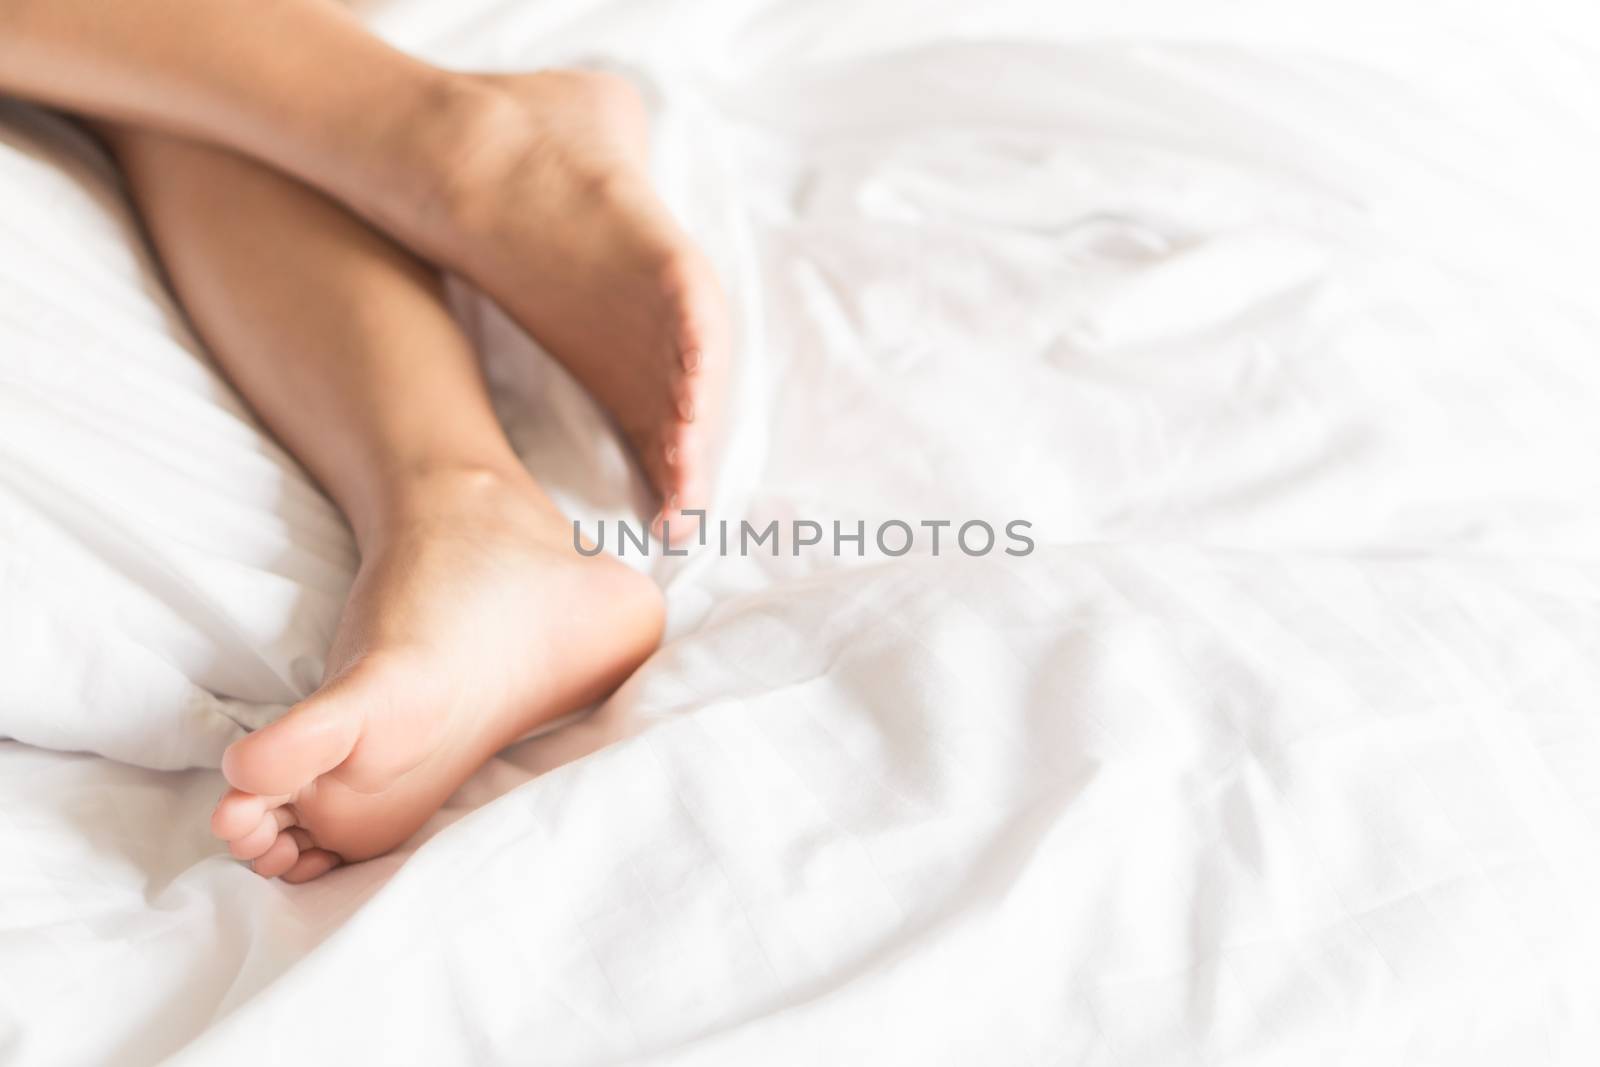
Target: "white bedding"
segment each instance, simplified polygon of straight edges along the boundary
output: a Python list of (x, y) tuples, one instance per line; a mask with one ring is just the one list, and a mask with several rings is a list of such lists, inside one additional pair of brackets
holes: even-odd
[[(755, 520), (1029, 519), (1038, 548), (1031, 556), (769, 557), (649, 561), (671, 598), (669, 643), (588, 720), (517, 746), (482, 771), (407, 849), (299, 888), (261, 881), (219, 852), (205, 829), (222, 747), (312, 686), (355, 559), (340, 518), (220, 380), (163, 294), (98, 153), (56, 118), (0, 107), (0, 650), (0, 826), (0, 1064), (554, 1063), (1575, 1064), (1600, 1061), (1600, 743), (1600, 337), (1592, 254), (1600, 239), (1596, 41), (1542, 3), (1466, 20), (1455, 4), (706, 3), (393, 0), (357, 7), (386, 36), (448, 64), (509, 68), (595, 58), (629, 65), (656, 89), (662, 179), (731, 282), (746, 358), (722, 515)], [(529, 465), (586, 521), (625, 513), (638, 490), (590, 406), (501, 317), (463, 289), (457, 305), (489, 356), (502, 413)]]

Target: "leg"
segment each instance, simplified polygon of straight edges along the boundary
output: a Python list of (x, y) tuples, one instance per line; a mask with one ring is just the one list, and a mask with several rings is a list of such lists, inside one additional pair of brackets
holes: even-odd
[(655, 586), (608, 557), (584, 558), (572, 550), (570, 527), (517, 462), (492, 413), (476, 359), (447, 312), (435, 274), (341, 208), (292, 179), (225, 151), (124, 128), (106, 131), (176, 291), (219, 362), (265, 421), (325, 487), (350, 519), (361, 553), (361, 567), (329, 658), (324, 686), (277, 723), (234, 744), (224, 757), (224, 771), (234, 788), (217, 807), (213, 828), (262, 874), (312, 878), (336, 862), (377, 856), (410, 836), (477, 767), (529, 728), (604, 696), (646, 657), (659, 639), (662, 606)]
[[(110, 5), (99, 0), (0, 0), (0, 92), (103, 120), (123, 122), (231, 147), (353, 197), (359, 210), (375, 213), (429, 195), (430, 155), (459, 148), (450, 131), (472, 123), (487, 102), (473, 84), (400, 53), (367, 34), (349, 13), (331, 0), (128, 0)], [(396, 184), (371, 187), (379, 172)]]
[(646, 174), (644, 114), (635, 90), (612, 76), (555, 71), (514, 77), (477, 77), (443, 71), (401, 54), (366, 33), (344, 9), (326, 0), (0, 0), (0, 90), (101, 119), (127, 122), (234, 149), (314, 184), (422, 254), (472, 279), (547, 347), (614, 417), (665, 503), (691, 507), (705, 503), (730, 338), (722, 295), (710, 267), (653, 193)]

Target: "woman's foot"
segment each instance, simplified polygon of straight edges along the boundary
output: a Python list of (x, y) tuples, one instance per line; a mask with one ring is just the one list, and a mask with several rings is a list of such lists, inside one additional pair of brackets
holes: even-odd
[(218, 802), (212, 830), (260, 874), (297, 882), (316, 877), (335, 866), (381, 855), (408, 839), (486, 760), (528, 731), (604, 697), (657, 647), (663, 623), (663, 599), (653, 583), (604, 554), (587, 559), (574, 550), (571, 525), (519, 471), (508, 475), (479, 473), (436, 479), (365, 556), (332, 649), (327, 683), (277, 722), (234, 743), (224, 755), (223, 770), (233, 788)]
[(533, 74), (477, 77), (470, 119), (459, 120), (446, 171), (437, 175), (432, 208), (422, 214), (426, 251), (479, 285), (549, 351), (595, 398), (624, 432), (665, 511), (706, 506), (710, 491), (710, 467), (720, 428), (731, 341), (727, 304), (710, 264), (653, 193), (648, 172), (648, 116), (637, 89), (620, 77), (596, 72), (548, 71)]

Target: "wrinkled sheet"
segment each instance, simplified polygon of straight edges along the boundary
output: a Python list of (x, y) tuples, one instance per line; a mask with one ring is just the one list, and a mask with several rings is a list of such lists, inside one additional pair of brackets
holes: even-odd
[[(768, 556), (649, 561), (672, 605), (669, 641), (627, 686), (582, 722), (518, 745), (490, 764), (401, 852), (297, 888), (261, 881), (219, 852), (205, 829), (222, 747), (314, 686), (355, 556), (340, 518), (222, 381), (164, 293), (99, 152), (57, 118), (0, 107), (0, 650), (0, 815), (0, 1064), (553, 1063), (1529, 1064), (1596, 1062), (1600, 975), (1600, 743), (1600, 315), (1593, 296), (1600, 85), (1594, 40), (1543, 3), (1471, 18), (1451, 4), (647, 3), (392, 0), (355, 6), (386, 37), (441, 62), (494, 69), (593, 60), (625, 65), (652, 87), (660, 179), (730, 281), (744, 356), (720, 514), (753, 520), (1031, 520), (1032, 555)], [(455, 304), (489, 360), (500, 412), (527, 463), (586, 521), (627, 514), (640, 489), (589, 402), (492, 308), (458, 285)]]

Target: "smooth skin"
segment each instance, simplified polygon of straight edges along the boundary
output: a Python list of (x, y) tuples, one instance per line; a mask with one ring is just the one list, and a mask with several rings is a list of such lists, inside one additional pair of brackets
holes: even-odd
[(516, 76), (475, 76), (436, 68), (383, 44), (332, 0), (0, 0), (0, 91), (104, 121), (231, 149), (313, 185), (426, 259), (470, 279), (499, 303), (591, 392), (622, 429), (667, 512), (702, 507), (709, 494), (709, 456), (717, 440), (731, 338), (724, 296), (705, 257), (665, 210), (648, 180), (646, 115), (637, 91), (622, 78), (593, 72), (552, 71)]
[(261, 875), (299, 882), (390, 850), (412, 835), (485, 760), (527, 731), (607, 695), (648, 656), (660, 640), (664, 607), (654, 584), (608, 557), (574, 553), (568, 523), (519, 463), (492, 412), (478, 360), (446, 308), (434, 262), (475, 279), (557, 357), (618, 421), (669, 510), (700, 505), (728, 353), (727, 315), (714, 276), (650, 191), (645, 175), (645, 118), (634, 90), (613, 77), (572, 71), (481, 78), (438, 71), (381, 45), (327, 0), (0, 0), (0, 90), (79, 113), (96, 127), (123, 168), (131, 195), (180, 301), (216, 359), (268, 426), (319, 481), (351, 522), (362, 561), (317, 693), (227, 751), (222, 769), (232, 787), (214, 811), (212, 830)]

